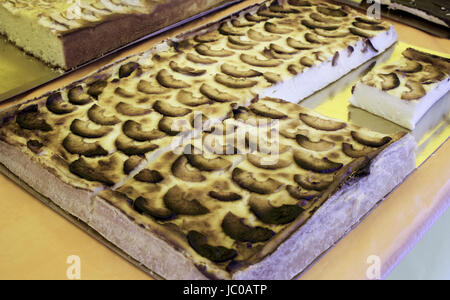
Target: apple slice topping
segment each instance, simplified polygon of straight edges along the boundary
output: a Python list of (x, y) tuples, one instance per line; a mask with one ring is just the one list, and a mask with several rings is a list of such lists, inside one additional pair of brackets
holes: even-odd
[(277, 207), (272, 206), (268, 200), (255, 197), (251, 197), (249, 201), (250, 210), (256, 215), (258, 219), (267, 224), (278, 225), (283, 225), (288, 224), (294, 221), (304, 210), (300, 206), (296, 205), (284, 205)]
[(233, 181), (243, 188), (255, 193), (259, 194), (263, 194), (263, 195), (276, 193), (278, 191), (283, 187), (283, 184), (275, 180), (270, 178), (264, 181), (259, 181), (254, 178), (252, 173), (243, 170), (239, 168), (235, 168), (232, 173), (232, 177)]
[(272, 230), (262, 227), (253, 227), (245, 224), (243, 219), (240, 218), (233, 213), (229, 212), (225, 217), (222, 222), (222, 228), (225, 234), (237, 241), (243, 242), (256, 243), (263, 242), (267, 241), (272, 238), (275, 234)]
[(175, 213), (181, 215), (186, 215), (193, 216), (204, 215), (210, 212), (209, 209), (204, 206), (196, 199), (189, 199), (189, 195), (178, 186), (175, 186), (168, 190), (168, 192), (163, 196), (164, 203), (166, 207)]
[(222, 246), (213, 246), (208, 244), (206, 236), (196, 231), (189, 231), (187, 238), (190, 246), (200, 255), (216, 263), (222, 263), (231, 260), (237, 256), (237, 252), (233, 249), (226, 248)]

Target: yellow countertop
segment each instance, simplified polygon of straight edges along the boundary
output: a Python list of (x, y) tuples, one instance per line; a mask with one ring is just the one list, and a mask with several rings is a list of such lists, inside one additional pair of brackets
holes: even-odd
[[(81, 279), (153, 279), (72, 224), (1, 174), (0, 176), (0, 279), (67, 279), (67, 273), (72, 263), (67, 260), (74, 255), (80, 257)], [(301, 279), (366, 279), (367, 270), (373, 265), (372, 257), (379, 258), (381, 265), (381, 277), (384, 277), (421, 237), (431, 225), (450, 205), (450, 141), (448, 141), (416, 171), (360, 224), (306, 272)], [(0, 105), (0, 109), (13, 104), (41, 95), (46, 91), (54, 89), (85, 76), (97, 68), (118, 58), (143, 51), (150, 45), (182, 31), (208, 22), (213, 19), (219, 19), (222, 15), (259, 1), (250, 0), (202, 20), (192, 23), (114, 55), (54, 82), (29, 94)], [(433, 37), (427, 34), (404, 25), (394, 22), (402, 42), (446, 53), (450, 52), (450, 41)]]

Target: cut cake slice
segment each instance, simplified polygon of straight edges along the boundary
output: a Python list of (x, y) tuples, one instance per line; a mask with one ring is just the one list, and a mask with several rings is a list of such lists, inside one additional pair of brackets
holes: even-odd
[(354, 105), (409, 129), (413, 130), (422, 117), (426, 114), (429, 109), (450, 90), (450, 59), (419, 51), (411, 48), (404, 51), (401, 60), (389, 65), (376, 67), (357, 83), (354, 89), (350, 102)]
[(140, 38), (212, 8), (225, 2), (216, 0), (167, 0), (161, 1), (139, 0), (114, 1), (108, 0), (67, 0), (47, 1), (3, 0), (0, 3), (0, 32), (20, 48), (51, 65), (65, 69), (71, 69)]

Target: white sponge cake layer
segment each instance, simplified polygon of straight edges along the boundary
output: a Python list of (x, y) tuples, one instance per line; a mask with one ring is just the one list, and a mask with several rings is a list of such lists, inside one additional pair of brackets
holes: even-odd
[(2, 6), (0, 6), (0, 34), (6, 35), (8, 39), (19, 47), (23, 49), (28, 53), (40, 58), (51, 65), (56, 66), (65, 66), (66, 64), (64, 56), (63, 43), (56, 34), (29, 18), (23, 18), (17, 15), (12, 14)]
[(418, 100), (406, 101), (390, 94), (382, 91), (377, 88), (366, 85), (362, 83), (358, 83), (355, 88), (353, 96), (350, 101), (354, 106), (359, 107), (411, 130), (414, 130), (416, 125), (429, 109), (450, 90), (450, 78), (447, 79), (438, 84), (436, 88), (427, 93), (424, 97)]

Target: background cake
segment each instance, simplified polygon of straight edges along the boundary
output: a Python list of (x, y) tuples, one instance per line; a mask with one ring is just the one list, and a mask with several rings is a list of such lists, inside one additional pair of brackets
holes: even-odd
[(219, 0), (162, 0), (158, 1), (142, 0), (59, 0), (55, 1), (39, 0), (32, 1), (18, 0), (0, 0), (0, 33), (21, 48), (51, 65), (65, 69), (71, 69), (99, 56), (151, 33), (164, 28), (214, 7), (229, 1)]

